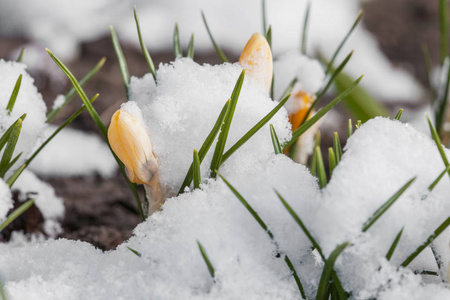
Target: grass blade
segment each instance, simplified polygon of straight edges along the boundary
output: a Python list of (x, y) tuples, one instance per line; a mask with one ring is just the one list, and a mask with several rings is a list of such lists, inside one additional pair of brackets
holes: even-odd
[[(264, 222), (257, 213), (235, 188), (219, 173), (218, 174), (220, 177), (230, 189), (233, 193), (246, 208), (254, 218), (269, 236), (278, 248), (275, 240), (273, 235)], [(285, 261), (292, 273), (297, 284), (299, 290), (303, 299), (307, 299), (306, 298), (303, 286), (290, 260), (286, 254), (285, 257)]]
[(432, 98), (436, 98), (436, 93), (435, 89), (432, 84), (431, 75), (432, 65), (432, 61), (430, 53), (428, 48), (426, 44), (425, 43), (421, 43), (421, 51), (425, 68), (426, 74), (426, 78), (425, 76), (426, 81), (426, 85), (428, 89), (431, 93), (432, 94)]
[(48, 49), (46, 49), (50, 56), (66, 75), (69, 79), (83, 102), (92, 118), (99, 129), (104, 138), (107, 142), (114, 157), (119, 166), (119, 167), (124, 178), (128, 184), (135, 198), (137, 203), (138, 209), (143, 219), (145, 219), (145, 213), (143, 212), (141, 202), (138, 195), (136, 185), (130, 182), (126, 174), (123, 163), (119, 159), (111, 148), (108, 141), (107, 135), (107, 131), (106, 127), (101, 120), (98, 114), (92, 105), (78, 81), (76, 79), (67, 67)]
[(272, 48), (272, 28), (270, 25), (269, 28), (266, 34), (265, 35), (265, 36), (270, 48)]
[(449, 172), (450, 170), (450, 165), (448, 166), (447, 166), (433, 182), (428, 188), (429, 192), (431, 192), (439, 182), (445, 174)]
[(312, 126), (332, 108), (336, 105), (352, 92), (353, 90), (359, 83), (363, 77), (362, 75), (355, 81), (343, 92), (339, 95), (327, 105), (319, 111), (307, 121), (303, 123), (300, 127), (293, 132), (292, 139), (283, 145), (284, 149), (295, 143), (298, 138), (307, 130)]
[(197, 242), (198, 246), (202, 256), (207, 266), (209, 272), (212, 278), (214, 279), (215, 275), (215, 270), (204, 248), (200, 242), (198, 240)]
[(334, 170), (336, 166), (336, 160), (333, 148), (329, 146), (328, 151), (329, 168), (329, 172), (330, 176), (331, 177)]
[(287, 96), (274, 108), (264, 117), (253, 127), (240, 139), (223, 155), (222, 159), (222, 163), (224, 162), (236, 151), (244, 144), (255, 134), (267, 123), (271, 120), (271, 119), (284, 105), (288, 100), (290, 96), (290, 94)]
[(22, 73), (18, 78), (16, 82), (15, 86), (11, 95), (8, 103), (6, 109), (8, 113), (9, 114), (10, 114), (14, 106), (20, 89), (22, 78)]
[(448, 11), (447, 6), (447, 1), (445, 0), (439, 0), (439, 18), (440, 40), (440, 54), (441, 62), (442, 64), (444, 60), (448, 54), (448, 47), (447, 43), (448, 33), (448, 26), (447, 15)]
[(417, 177), (414, 177), (410, 180), (404, 185), (390, 198), (378, 209), (375, 212), (363, 225), (362, 231), (365, 232), (387, 211), (395, 202), (406, 190), (414, 181)]
[(136, 10), (136, 6), (134, 6), (134, 15), (136, 26), (138, 33), (139, 40), (141, 48), (142, 51), (146, 61), (151, 73), (153, 75), (155, 82), (156, 80), (156, 73), (154, 63), (148, 51), (147, 47), (146, 47), (142, 37), (140, 27), (138, 18)]
[(140, 257), (142, 256), (141, 253), (127, 246), (125, 247), (127, 248), (133, 253), (137, 256)]
[(279, 100), (279, 102), (283, 100), (282, 99), (286, 98), (286, 97), (292, 93), (293, 88), (297, 82), (298, 81), (297, 78), (294, 78), (287, 87), (283, 93)]
[(342, 152), (341, 143), (339, 137), (338, 132), (334, 132), (333, 139), (333, 148), (336, 164), (337, 165), (340, 161), (342, 156)]
[(25, 51), (25, 48), (22, 48), (20, 53), (17, 59), (15, 60), (20, 63), (24, 60), (23, 59)]
[(327, 183), (326, 173), (322, 156), (320, 146), (316, 146), (314, 152), (315, 150), (315, 153), (317, 161), (317, 172), (319, 183), (319, 185), (321, 189), (325, 187)]
[(8, 166), (9, 166), (20, 134), (22, 126), (22, 119), (19, 119), (18, 121), (14, 123), (14, 126), (11, 132), (0, 162), (0, 177), (3, 178), (8, 170)]
[(448, 100), (448, 96), (450, 84), (450, 57), (446, 57), (443, 63), (442, 67), (441, 72), (446, 72), (445, 79), (445, 86), (439, 86), (437, 94), (438, 96), (437, 100), (434, 101), (437, 102), (435, 116), (436, 121), (435, 122), (437, 131), (442, 134), (442, 127), (445, 122), (444, 118)]
[(177, 27), (177, 23), (175, 23), (174, 33), (173, 38), (173, 45), (175, 58), (179, 58), (183, 56), (183, 55), (180, 42), (178, 26)]
[(199, 189), (200, 187), (201, 180), (200, 165), (200, 160), (196, 149), (194, 149), (193, 154), (193, 173), (194, 189)]
[(302, 32), (301, 43), (301, 53), (304, 55), (306, 55), (307, 46), (306, 41), (307, 43), (307, 30), (309, 22), (309, 17), (311, 5), (311, 2), (309, 1), (308, 0), (307, 4), (304, 17)]
[(242, 86), (244, 79), (245, 74), (245, 70), (243, 70), (240, 75), (237, 81), (231, 96), (231, 101), (223, 124), (222, 125), (217, 144), (216, 145), (213, 157), (211, 162), (210, 169), (212, 173), (212, 178), (216, 178), (216, 170), (218, 170), (223, 161), (225, 161), (224, 155), (224, 151), (229, 131), (234, 114), (237, 103)]
[(34, 203), (34, 199), (30, 199), (24, 203), (19, 207), (12, 212), (7, 218), (0, 226), (0, 232), (12, 222), (16, 219), (31, 207)]
[(201, 12), (204, 24), (206, 28), (211, 41), (217, 53), (222, 61), (223, 62), (229, 62), (229, 60), (222, 50), (221, 49), (217, 44), (214, 39), (212, 35), (208, 25), (204, 14), (203, 11)]
[(26, 114), (24, 114), (12, 124), (10, 126), (1, 137), (0, 140), (0, 151), (1, 151), (8, 141), (12, 132), (19, 120), (24, 120), (26, 116)]
[(276, 190), (275, 192), (289, 213), (300, 227), (312, 244), (314, 248), (318, 251), (321, 257), (325, 260), (325, 258), (322, 251), (320, 247), (314, 238), (304, 224), (300, 218), (295, 212), (292, 208), (285, 200)]
[(188, 57), (192, 59), (194, 59), (194, 34), (192, 34), (191, 37), (188, 47), (187, 56)]
[(118, 60), (121, 73), (123, 82), (125, 89), (127, 97), (128, 99), (129, 93), (129, 89), (130, 77), (127, 65), (123, 51), (120, 45), (120, 43), (116, 33), (115, 33), (114, 29), (111, 25), (110, 27), (111, 37), (114, 49)]
[(399, 233), (398, 233), (391, 246), (386, 255), (386, 258), (389, 262), (392, 257), (399, 242), (401, 238), (403, 231), (404, 228), (402, 228)]
[[(431, 121), (427, 115), (427, 119), (431, 134), (432, 137), (435, 142), (441, 157), (446, 167), (449, 167), (450, 164), (448, 160), (443, 147), (437, 131), (435, 127), (433, 125)], [(450, 170), (448, 173), (450, 177)]]
[(400, 109), (394, 118), (396, 120), (400, 121), (403, 111), (403, 109)]
[(427, 247), (450, 225), (450, 217), (448, 217), (432, 234), (428, 237), (426, 241), (413, 252), (413, 253), (400, 265), (404, 267), (408, 266), (411, 261), (412, 261)]
[(19, 153), (15, 158), (11, 160), (6, 168), (7, 171), (16, 163), (23, 153), (23, 151)]
[[(76, 90), (73, 86), (65, 96), (65, 100), (63, 104), (59, 107), (51, 110), (47, 115), (47, 121), (45, 122), (50, 123), (55, 118), (61, 109), (65, 106), (73, 99), (76, 94)], [(104, 57), (79, 81), (80, 86), (84, 86), (88, 81), (100, 71), (104, 65), (106, 61), (106, 57)]]
[[(228, 100), (224, 106), (215, 124), (205, 140), (198, 153), (199, 157), (200, 163), (202, 162), (220, 130), (224, 120), (227, 112), (230, 105), (230, 100)], [(189, 186), (193, 179), (193, 165), (192, 163), (183, 182), (178, 193), (179, 194), (183, 193), (184, 189)]]
[(330, 255), (326, 261), (323, 269), (318, 288), (316, 298), (316, 300), (328, 300), (330, 292), (330, 282), (332, 282), (332, 278), (334, 265), (338, 257), (342, 252), (350, 243), (346, 242), (337, 246)]
[(348, 124), (347, 138), (351, 138), (350, 137), (353, 133), (353, 128), (352, 119), (349, 119)]
[(271, 137), (274, 149), (275, 154), (279, 154), (282, 153), (282, 149), (278, 138), (275, 130), (272, 124), (270, 124), (270, 129)]
[(344, 45), (351, 34), (357, 26), (361, 20), (364, 12), (360, 11), (355, 21), (350, 29), (347, 33), (343, 40), (341, 42), (336, 50), (333, 55), (330, 61), (327, 65), (327, 67), (325, 73), (326, 74), (328, 74), (332, 68), (333, 65), (335, 60), (343, 46)]

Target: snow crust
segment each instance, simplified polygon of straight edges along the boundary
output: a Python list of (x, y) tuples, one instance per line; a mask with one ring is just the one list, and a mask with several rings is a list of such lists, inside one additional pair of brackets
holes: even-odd
[[(319, 191), (317, 181), (304, 166), (295, 163), (283, 155), (274, 155), (268, 128), (264, 128), (222, 166), (220, 171), (251, 205), (268, 226), (274, 237), (273, 242), (221, 179), (208, 179), (209, 154), (202, 164), (202, 188), (167, 200), (161, 211), (154, 214), (136, 228), (133, 237), (115, 250), (104, 253), (83, 242), (59, 240), (25, 242), (19, 238), (9, 243), (0, 245), (0, 274), (9, 299), (67, 299), (263, 299), (300, 299), (298, 290), (282, 256), (289, 255), (310, 299), (315, 295), (323, 265), (320, 258), (311, 253), (311, 244), (275, 195), (275, 188), (296, 211), (317, 240), (326, 257), (339, 244), (348, 240), (351, 244), (338, 259), (335, 267), (345, 290), (352, 290), (352, 299), (418, 299), (442, 300), (450, 297), (450, 291), (441, 283), (428, 282), (408, 269), (397, 266), (449, 216), (449, 179), (446, 175), (430, 194), (426, 189), (445, 167), (432, 140), (409, 125), (383, 118), (377, 118), (366, 123), (349, 139), (344, 154), (327, 187)], [(145, 121), (160, 168), (160, 179), (169, 195), (176, 193), (192, 160), (193, 148), (200, 147), (232, 90), (241, 70), (237, 63), (217, 66), (199, 65), (188, 59), (181, 59), (159, 67), (156, 86), (150, 75), (131, 79), (131, 100), (122, 108)], [(254, 81), (245, 79), (227, 145), (231, 145), (275, 105)], [(373, 212), (413, 176), (418, 176), (415, 181), (388, 211), (365, 233), (361, 232), (362, 225)], [(271, 122), (282, 140), (289, 138), (290, 128), (285, 110), (281, 110)], [(448, 266), (448, 230), (435, 243), (435, 251), (442, 251), (443, 266)], [(395, 236), (403, 226), (404, 232), (393, 258), (389, 263), (384, 257)], [(215, 281), (211, 279), (196, 242), (201, 242), (216, 271)], [(425, 258), (420, 268), (434, 268)], [(126, 247), (139, 251), (140, 258)]]

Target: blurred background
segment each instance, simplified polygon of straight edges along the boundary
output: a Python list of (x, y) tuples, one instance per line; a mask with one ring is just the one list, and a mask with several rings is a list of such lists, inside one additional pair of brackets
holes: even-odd
[[(76, 1), (40, 0), (8, 0), (0, 2), (0, 59), (16, 60), (22, 48), (26, 48), (23, 60), (48, 106), (51, 108), (56, 97), (67, 92), (71, 86), (67, 79), (46, 53), (45, 48), (49, 48), (66, 63), (77, 78), (82, 78), (103, 56), (107, 59), (103, 69), (84, 87), (89, 97), (99, 92), (100, 97), (94, 104), (104, 123), (108, 125), (112, 114), (127, 100), (118, 64), (110, 38), (109, 25), (114, 26), (121, 42), (131, 76), (142, 76), (149, 71), (139, 46), (131, 2), (118, 0)], [(414, 122), (418, 113), (425, 123), (422, 111), (427, 109), (431, 96), (425, 87), (429, 79), (422, 50), (426, 44), (433, 66), (439, 64), (439, 13), (437, 0), (312, 0), (306, 39), (308, 56), (316, 57), (319, 53), (329, 60), (337, 46), (348, 31), (361, 9), (364, 13), (361, 23), (346, 44), (337, 60), (341, 61), (352, 49), (355, 53), (345, 70), (353, 78), (365, 73), (363, 87), (387, 107), (391, 115), (395, 115), (399, 108), (405, 108), (403, 120)], [(216, 64), (221, 62), (210, 41), (201, 17), (202, 10), (216, 40), (232, 62), (237, 61), (243, 46), (253, 33), (262, 31), (262, 0), (194, 1), (158, 0), (154, 1), (135, 0), (144, 40), (156, 65), (174, 60), (172, 47), (174, 25), (178, 23), (181, 42), (185, 52), (192, 32), (195, 40), (195, 60), (200, 63)], [(140, 222), (131, 193), (120, 175), (104, 176), (97, 174), (61, 177), (41, 174), (55, 189), (58, 196), (63, 197), (66, 207), (66, 216), (62, 223), (64, 230), (62, 237), (86, 240), (103, 249), (113, 248), (131, 235), (131, 230)], [(267, 23), (272, 26), (272, 40), (274, 57), (291, 50), (300, 49), (301, 35), (307, 0), (266, 0)], [(98, 130), (88, 113), (84, 112), (70, 127), (97, 135)], [(331, 126), (332, 130), (345, 129), (348, 113), (339, 107), (324, 126)], [(81, 99), (75, 99), (63, 109), (53, 123), (60, 124), (81, 106)]]

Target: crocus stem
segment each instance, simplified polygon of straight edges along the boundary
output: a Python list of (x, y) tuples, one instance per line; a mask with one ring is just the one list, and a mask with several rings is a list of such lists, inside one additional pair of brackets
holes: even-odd
[(160, 183), (158, 174), (155, 174), (155, 175), (149, 183), (144, 185), (145, 190), (149, 204), (148, 210), (149, 214), (148, 213), (149, 216), (159, 209), (165, 201)]

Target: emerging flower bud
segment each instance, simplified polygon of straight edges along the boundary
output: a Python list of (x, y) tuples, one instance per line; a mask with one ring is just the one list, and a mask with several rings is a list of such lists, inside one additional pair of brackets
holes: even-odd
[[(296, 112), (289, 114), (289, 120), (292, 125), (292, 131), (294, 131), (300, 126), (304, 119), (314, 100), (314, 96), (311, 94), (306, 93), (302, 91), (300, 91), (294, 95), (293, 96), (291, 100), (296, 102), (296, 106), (298, 109)], [(308, 119), (312, 116), (314, 112), (312, 110), (310, 114), (309, 113)]]
[(150, 183), (155, 175), (158, 171), (158, 164), (153, 154), (150, 139), (143, 125), (139, 122), (130, 114), (119, 109), (112, 117), (108, 132), (108, 138), (112, 149), (125, 166), (130, 181), (139, 184), (146, 184)]
[(251, 76), (260, 82), (265, 85), (267, 91), (269, 92), (271, 85), (273, 73), (273, 62), (271, 50), (269, 45), (267, 41), (264, 36), (258, 33), (254, 33), (250, 39), (247, 43), (242, 52), (239, 60), (239, 64), (245, 69), (247, 75)]

